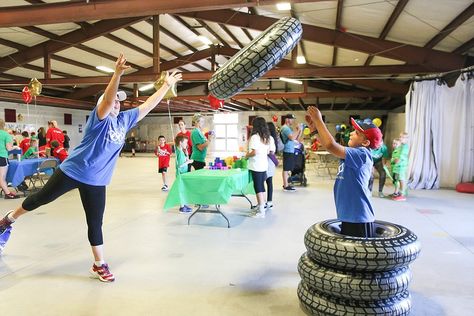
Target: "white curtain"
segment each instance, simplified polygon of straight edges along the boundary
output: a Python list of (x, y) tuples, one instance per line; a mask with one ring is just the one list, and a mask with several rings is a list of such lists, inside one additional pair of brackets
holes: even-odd
[(428, 80), (413, 83), (409, 93), (406, 98), (406, 129), (410, 136), (409, 173), (409, 187), (413, 189), (436, 189), (440, 187), (455, 187), (457, 183), (473, 181), (474, 175), (474, 79), (463, 79), (459, 78), (454, 87), (449, 88), (446, 84), (439, 85), (436, 80)]

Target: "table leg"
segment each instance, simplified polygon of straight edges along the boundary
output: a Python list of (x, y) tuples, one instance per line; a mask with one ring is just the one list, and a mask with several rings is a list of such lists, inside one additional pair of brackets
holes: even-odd
[(199, 212), (202, 213), (218, 213), (222, 216), (224, 217), (228, 224), (228, 228), (230, 228), (230, 223), (228, 219), (220, 209), (220, 205), (215, 205), (216, 209), (217, 210), (202, 209), (202, 207), (200, 204), (197, 209), (188, 217), (188, 225), (190, 225), (190, 220), (195, 214)]
[(249, 198), (242, 192), (241, 195), (232, 195), (235, 196), (244, 197), (249, 203), (252, 209), (254, 206)]

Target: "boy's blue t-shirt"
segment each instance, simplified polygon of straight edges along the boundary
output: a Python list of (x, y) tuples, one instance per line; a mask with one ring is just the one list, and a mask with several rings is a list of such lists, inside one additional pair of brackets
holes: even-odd
[(334, 195), (338, 219), (344, 222), (357, 223), (362, 223), (373, 222), (375, 219), (373, 210), (370, 199), (371, 193), (368, 188), (368, 185), (372, 170), (373, 164), (370, 151), (364, 147), (355, 148), (347, 147), (345, 149), (346, 159), (341, 159), (334, 187)]
[(115, 118), (108, 116), (101, 121), (97, 116), (97, 107), (91, 113), (85, 127), (85, 134), (80, 144), (70, 153), (68, 158), (60, 165), (60, 169), (68, 176), (75, 180), (89, 185), (100, 186), (109, 185), (117, 159), (124, 144), (127, 131), (137, 123), (139, 112), (138, 108), (122, 112)]
[(284, 147), (283, 152), (288, 153), (294, 153), (295, 151), (295, 142), (291, 140), (287, 137), (293, 133), (292, 129), (288, 126), (287, 125), (283, 125), (281, 129), (281, 133), (283, 144), (284, 142)]

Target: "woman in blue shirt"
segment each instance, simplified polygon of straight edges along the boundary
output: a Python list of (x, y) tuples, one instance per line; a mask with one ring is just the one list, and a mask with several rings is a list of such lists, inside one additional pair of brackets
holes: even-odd
[(105, 262), (103, 253), (102, 220), (105, 207), (106, 187), (110, 182), (117, 159), (124, 144), (126, 134), (135, 124), (146, 116), (151, 110), (157, 106), (170, 87), (181, 79), (181, 74), (167, 74), (165, 84), (138, 107), (128, 111), (120, 112), (120, 102), (126, 99), (125, 91), (118, 91), (120, 79), (124, 72), (129, 67), (126, 63), (126, 59), (121, 53), (115, 64), (115, 71), (104, 93), (99, 99), (89, 118), (85, 128), (85, 134), (79, 146), (74, 149), (69, 156), (40, 191), (26, 198), (20, 207), (13, 211), (8, 212), (6, 216), (0, 220), (0, 252), (10, 235), (11, 224), (21, 216), (41, 206), (51, 202), (67, 192), (77, 188), (85, 211), (88, 228), (88, 238), (91, 245), (95, 261), (90, 271), (94, 276), (104, 282), (111, 282), (116, 280)]

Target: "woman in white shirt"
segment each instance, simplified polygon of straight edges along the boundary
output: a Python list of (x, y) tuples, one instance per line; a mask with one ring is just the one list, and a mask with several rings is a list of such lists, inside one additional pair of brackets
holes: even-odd
[(249, 143), (249, 150), (245, 157), (249, 158), (248, 167), (251, 173), (257, 198), (258, 205), (254, 210), (255, 212), (251, 214), (251, 217), (260, 218), (265, 218), (265, 189), (264, 184), (267, 177), (266, 173), (268, 166), (268, 160), (267, 156), (270, 151), (275, 151), (275, 144), (273, 139), (270, 135), (267, 124), (264, 118), (260, 117), (256, 117), (252, 123), (253, 127)]

